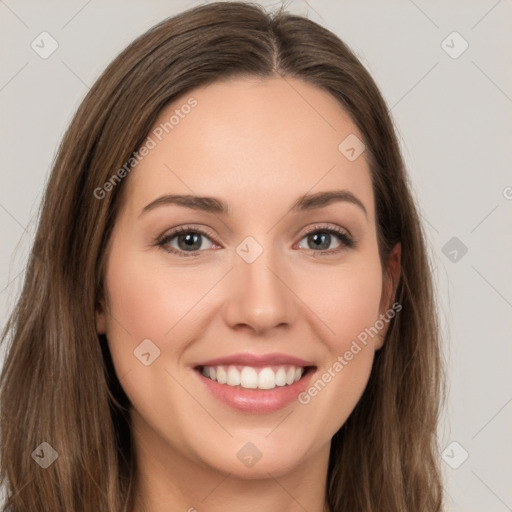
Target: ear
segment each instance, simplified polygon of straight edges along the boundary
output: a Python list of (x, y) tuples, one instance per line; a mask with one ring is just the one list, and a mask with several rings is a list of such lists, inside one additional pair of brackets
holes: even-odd
[(95, 318), (96, 328), (97, 334), (106, 334), (106, 320), (104, 300), (100, 300), (96, 305)]
[[(384, 315), (392, 308), (400, 279), (401, 270), (401, 244), (399, 241), (393, 248), (390, 253), (384, 269), (383, 270), (383, 284), (380, 304), (379, 309), (379, 314)], [(385, 337), (389, 327), (389, 321), (385, 321), (385, 326), (376, 338), (374, 343), (375, 351), (383, 347)]]

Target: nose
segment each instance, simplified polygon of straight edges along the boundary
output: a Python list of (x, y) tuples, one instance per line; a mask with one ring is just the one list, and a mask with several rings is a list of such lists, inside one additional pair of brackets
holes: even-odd
[(291, 285), (289, 274), (282, 262), (277, 262), (270, 250), (266, 250), (254, 261), (249, 263), (235, 253), (233, 269), (229, 274), (229, 281), (226, 287), (226, 298), (224, 308), (225, 320), (231, 328), (239, 330), (244, 328), (249, 329), (260, 335), (278, 327), (282, 328), (291, 326), (296, 317), (297, 306)]

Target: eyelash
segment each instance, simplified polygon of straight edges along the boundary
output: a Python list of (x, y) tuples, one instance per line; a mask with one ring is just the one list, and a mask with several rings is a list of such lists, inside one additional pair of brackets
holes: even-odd
[[(183, 226), (177, 228), (170, 232), (159, 237), (156, 241), (156, 245), (160, 247), (167, 252), (175, 254), (181, 257), (197, 257), (202, 250), (189, 252), (173, 249), (166, 246), (169, 242), (181, 234), (188, 233), (198, 234), (210, 239), (213, 243), (214, 235), (210, 231), (188, 226)], [(310, 235), (316, 233), (324, 233), (337, 236), (342, 246), (336, 249), (319, 251), (309, 250), (316, 256), (318, 252), (320, 256), (325, 255), (331, 255), (347, 249), (355, 248), (356, 244), (352, 237), (343, 229), (336, 227), (324, 227), (315, 225), (312, 229), (303, 234), (301, 240)]]

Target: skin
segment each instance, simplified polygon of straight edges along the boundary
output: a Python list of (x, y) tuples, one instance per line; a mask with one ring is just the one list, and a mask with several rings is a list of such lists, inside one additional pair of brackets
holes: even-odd
[[(214, 399), (194, 373), (193, 366), (201, 361), (240, 352), (259, 354), (281, 352), (314, 361), (318, 377), (349, 349), (353, 340), (392, 306), (399, 274), (400, 244), (395, 247), (387, 264), (389, 280), (378, 256), (373, 190), (365, 154), (350, 162), (337, 147), (351, 133), (363, 139), (350, 117), (330, 94), (298, 79), (276, 77), (271, 79), (230, 79), (197, 89), (174, 101), (160, 114), (156, 127), (192, 96), (199, 102), (126, 177), (123, 203), (110, 241), (105, 277), (106, 301), (97, 313), (97, 332), (106, 333), (117, 375), (132, 404), (131, 415), (139, 474), (136, 510), (164, 511), (197, 509), (212, 512), (229, 510), (246, 511), (325, 511), (325, 488), (330, 440), (355, 407), (367, 383), (376, 349), (380, 348), (388, 324), (305, 406), (296, 401), (277, 412), (258, 414), (237, 411)], [(197, 257), (184, 257), (168, 252), (155, 241), (174, 227), (187, 225), (212, 232), (214, 238), (204, 237)], [(225, 216), (166, 204), (141, 214), (143, 208), (158, 197), (168, 193), (213, 196), (229, 202), (231, 213)], [(361, 200), (367, 212), (349, 202), (335, 202), (320, 209), (295, 213), (289, 208), (301, 194), (346, 189)], [(320, 250), (305, 235), (317, 223), (323, 228), (338, 226), (351, 234), (357, 245), (347, 249), (334, 234)], [(261, 245), (263, 253), (250, 265), (236, 253), (236, 247), (249, 235)], [(149, 367), (140, 363), (133, 350), (148, 337), (162, 351)], [(263, 455), (251, 469), (239, 461), (236, 453), (250, 440)], [(184, 247), (176, 238), (169, 244), (177, 250)]]

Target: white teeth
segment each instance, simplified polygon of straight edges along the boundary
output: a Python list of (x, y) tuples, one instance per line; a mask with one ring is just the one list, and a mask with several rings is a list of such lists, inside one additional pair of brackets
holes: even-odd
[(254, 389), (258, 387), (258, 375), (255, 369), (247, 366), (242, 369), (240, 376), (240, 383), (242, 387), (247, 388)]
[(291, 366), (280, 366), (276, 371), (271, 367), (266, 367), (259, 369), (248, 366), (238, 367), (231, 365), (229, 366), (203, 367), (202, 372), (204, 376), (221, 384), (225, 384), (233, 387), (238, 386), (249, 389), (257, 389), (268, 390), (292, 384), (300, 380), (304, 372), (304, 368)]
[(284, 368), (280, 367), (275, 376), (275, 382), (276, 386), (282, 386), (286, 385), (286, 372)]
[(221, 367), (220, 366), (216, 368), (216, 381), (222, 384), (226, 384), (227, 380), (227, 376), (225, 370)]
[(258, 378), (258, 388), (263, 389), (272, 389), (276, 386), (275, 381), (275, 375), (271, 368), (263, 368), (260, 372)]
[[(236, 386), (240, 384), (241, 382), (241, 378), (240, 373), (234, 366), (230, 366), (228, 369), (227, 376), (227, 384), (231, 386)], [(211, 379), (214, 380), (216, 379)]]

